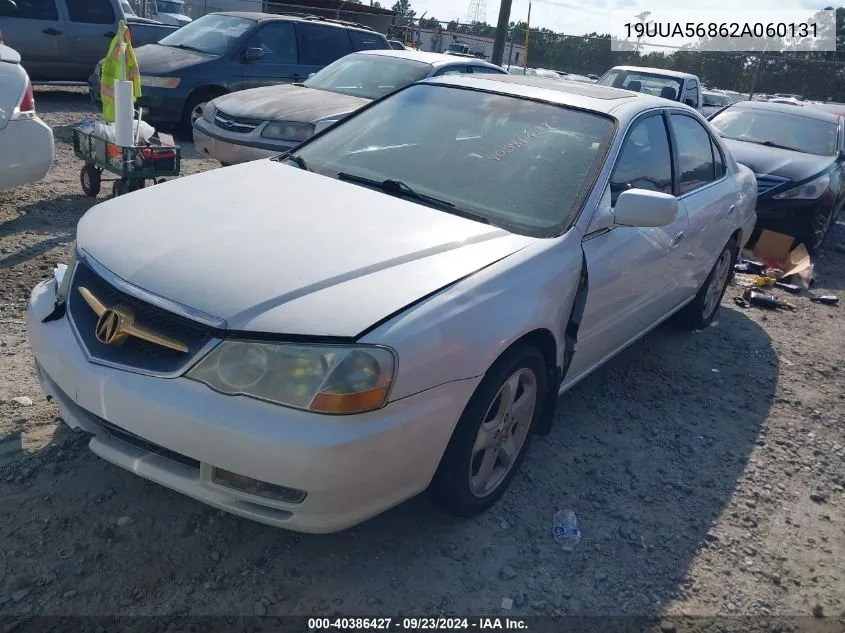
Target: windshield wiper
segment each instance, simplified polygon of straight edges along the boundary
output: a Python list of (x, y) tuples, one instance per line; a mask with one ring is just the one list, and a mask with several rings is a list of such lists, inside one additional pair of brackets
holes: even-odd
[(483, 216), (457, 208), (455, 204), (445, 200), (419, 193), (402, 181), (391, 179), (380, 181), (340, 171), (337, 176), (339, 180), (351, 182), (377, 188), (388, 194), (418, 201), (440, 209), (449, 213), (490, 225), (490, 220)]
[(188, 50), (208, 55), (209, 53), (196, 47), (184, 44), (173, 45), (171, 44), (163, 44), (163, 45), (184, 50)]
[(769, 147), (783, 149), (791, 151), (801, 151), (796, 148), (778, 144), (772, 141), (757, 141), (742, 139), (737, 139), (743, 141), (761, 145)]

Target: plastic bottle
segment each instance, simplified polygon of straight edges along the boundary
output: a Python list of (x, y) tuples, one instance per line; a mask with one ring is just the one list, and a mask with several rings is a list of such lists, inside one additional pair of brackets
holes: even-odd
[(554, 540), (566, 551), (572, 551), (581, 538), (581, 534), (576, 514), (571, 510), (560, 510), (554, 516), (553, 521), (552, 532)]

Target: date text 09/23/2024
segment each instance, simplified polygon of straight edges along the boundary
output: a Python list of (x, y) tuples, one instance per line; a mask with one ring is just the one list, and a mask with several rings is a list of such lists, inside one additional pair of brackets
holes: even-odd
[(377, 630), (394, 631), (436, 631), (459, 630), (527, 630), (526, 621), (515, 618), (488, 617), (466, 618), (409, 617), (399, 618), (386, 618), (382, 617), (366, 618), (356, 618), (308, 618), (308, 631), (323, 631), (338, 630), (361, 631)]

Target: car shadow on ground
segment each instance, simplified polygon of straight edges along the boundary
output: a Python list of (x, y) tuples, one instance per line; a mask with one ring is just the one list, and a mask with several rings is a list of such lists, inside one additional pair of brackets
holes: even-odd
[(81, 194), (79, 195), (63, 196), (22, 206), (18, 211), (19, 215), (12, 219), (0, 223), (0, 238), (14, 234), (33, 233), (42, 235), (43, 239), (20, 250), (0, 255), (0, 268), (9, 268), (38, 257), (58, 246), (74, 241), (77, 223), (82, 216), (97, 201), (89, 197)]
[[(35, 494), (62, 497), (60, 507), (43, 504), (50, 525), (43, 524), (39, 512), (9, 539), (38, 539), (57, 554), (52, 572), (62, 580), (48, 591), (77, 591), (88, 598), (67, 605), (68, 613), (208, 613), (251, 614), (258, 596), (272, 596), (270, 614), (481, 614), (498, 613), (502, 596), (515, 599), (514, 614), (540, 611), (570, 614), (655, 614), (687, 587), (686, 574), (696, 554), (718, 535), (710, 534), (714, 521), (725, 512), (771, 408), (780, 367), (768, 335), (741, 311), (723, 307), (717, 326), (690, 335), (665, 324), (559, 399), (559, 421), (549, 437), (536, 439), (511, 489), (491, 511), (469, 521), (443, 516), (423, 495), (345, 532), (319, 536), (286, 532), (220, 513), (110, 465), (84, 450), (85, 441), (62, 426), (49, 446), (26, 459), (28, 481), (9, 490), (0, 506), (0, 520)], [(551, 519), (559, 508), (573, 508), (581, 522), (584, 537), (573, 552), (563, 552), (551, 539)], [(86, 568), (115, 574), (111, 595), (80, 571)], [(764, 523), (763, 512), (750, 509), (729, 522)], [(132, 579), (122, 576), (127, 560), (132, 560)], [(115, 525), (123, 514), (133, 519), (130, 526)]]

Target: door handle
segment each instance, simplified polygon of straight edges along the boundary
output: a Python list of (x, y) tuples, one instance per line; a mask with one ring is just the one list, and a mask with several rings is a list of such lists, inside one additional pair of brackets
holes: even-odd
[(57, 36), (62, 34), (62, 31), (52, 28), (42, 29), (42, 33), (53, 36)]
[(674, 236), (671, 242), (671, 248), (676, 248), (684, 238), (685, 236), (684, 231), (680, 232)]
[(116, 33), (113, 31), (109, 31), (103, 34), (105, 35), (103, 36), (111, 38), (115, 37)]

